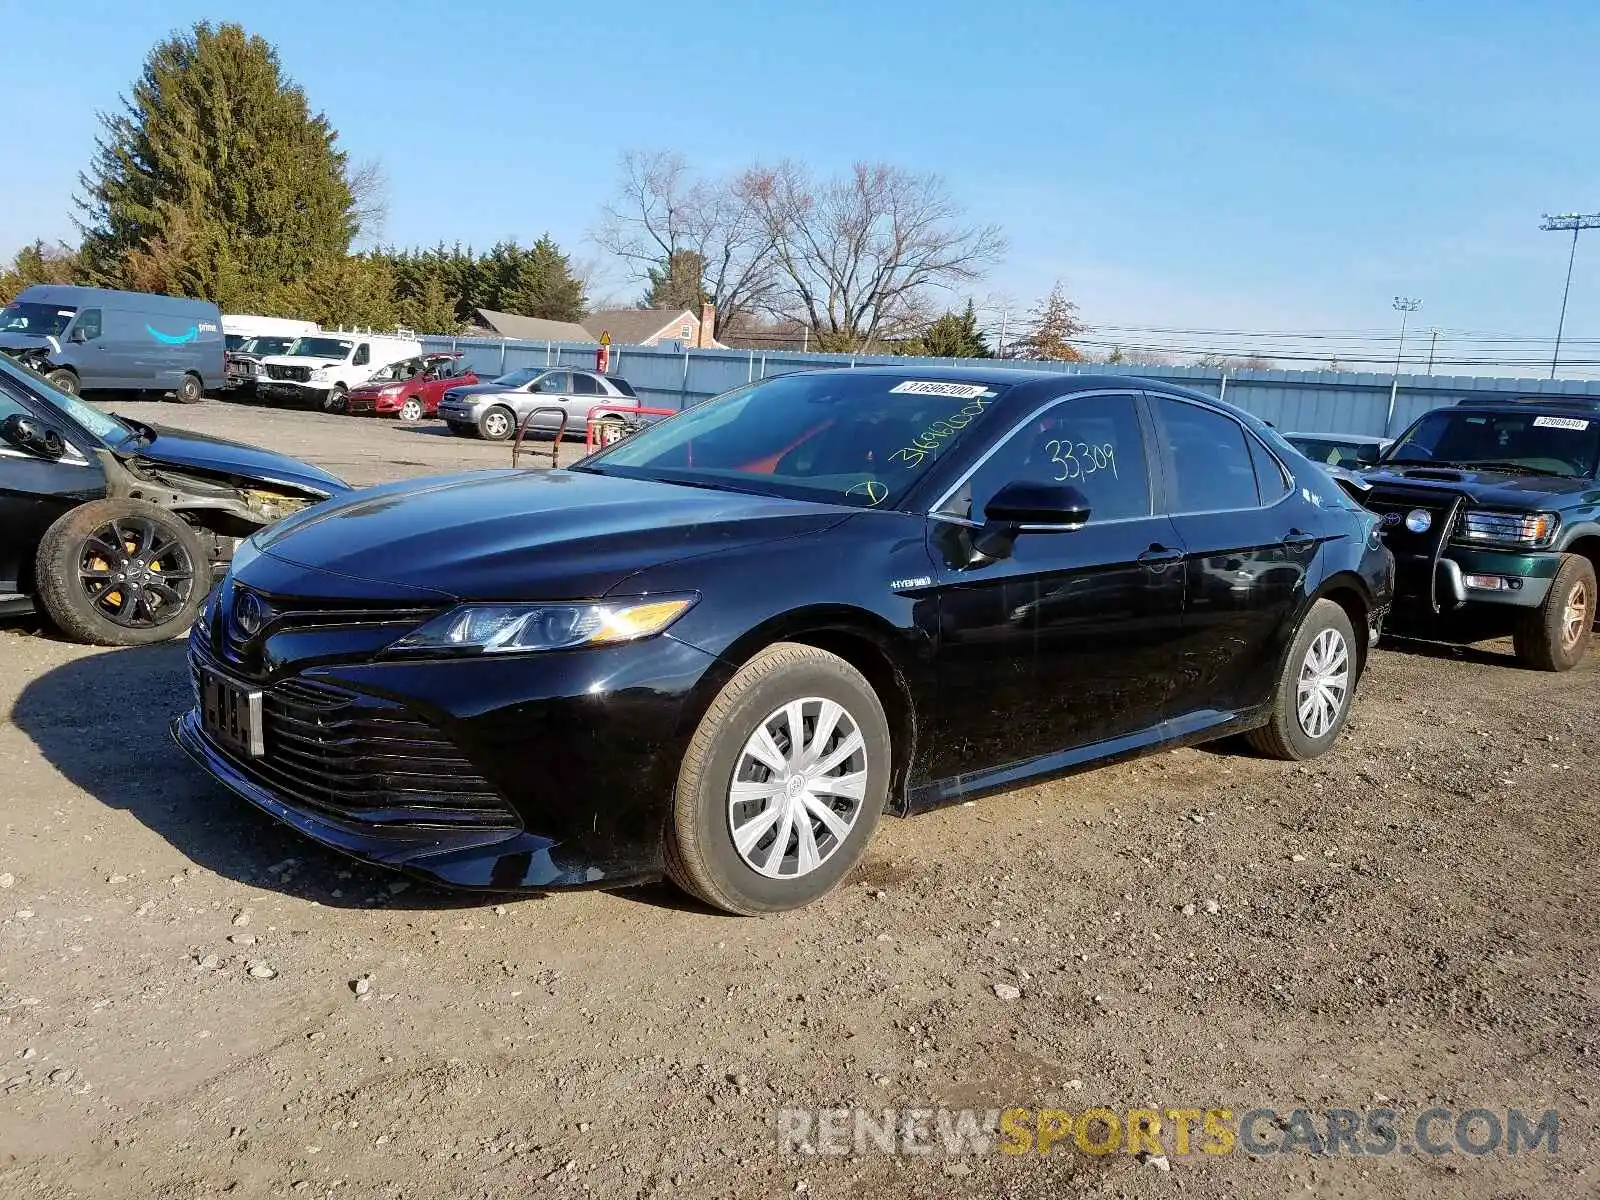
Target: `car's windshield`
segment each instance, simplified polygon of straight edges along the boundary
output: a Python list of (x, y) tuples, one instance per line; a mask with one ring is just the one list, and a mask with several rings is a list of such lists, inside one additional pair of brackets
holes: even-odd
[(287, 354), (295, 339), (279, 336), (256, 336), (245, 340), (238, 352), (259, 356)]
[(59, 336), (76, 313), (76, 309), (72, 307), (32, 302), (13, 302), (0, 311), (0, 332), (39, 337)]
[(585, 462), (583, 470), (808, 498), (868, 507), (893, 507), (932, 465), (979, 426), (1006, 386), (839, 370), (777, 377), (725, 394), (638, 433)]
[(324, 337), (302, 337), (295, 340), (288, 351), (289, 355), (343, 360), (350, 352), (355, 344), (351, 341)]
[(509, 388), (521, 387), (545, 372), (548, 368), (523, 367), (507, 373), (493, 380), (494, 384)]
[(1385, 464), (1431, 465), (1465, 467), (1483, 466), (1565, 476), (1593, 477), (1600, 448), (1600, 419), (1519, 411), (1443, 410), (1426, 414), (1398, 439), (1382, 460)]
[(384, 367), (371, 376), (369, 382), (380, 383), (404, 381), (409, 379), (420, 370), (420, 364), (414, 360), (405, 361)]
[(5, 355), (0, 355), (0, 371), (40, 400), (68, 416), (89, 433), (110, 445), (119, 446), (130, 438), (130, 429), (114, 417), (77, 398), (57, 389), (38, 374), (19, 365)]

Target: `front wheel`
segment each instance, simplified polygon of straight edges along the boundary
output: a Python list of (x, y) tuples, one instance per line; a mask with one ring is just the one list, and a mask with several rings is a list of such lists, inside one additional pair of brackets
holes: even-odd
[(66, 369), (58, 369), (48, 373), (45, 380), (59, 390), (71, 396), (79, 395), (81, 388), (79, 379), (73, 371)]
[(1358, 675), (1358, 651), (1353, 628), (1346, 610), (1332, 601), (1320, 598), (1310, 608), (1292, 644), (1272, 700), (1271, 716), (1267, 724), (1246, 736), (1255, 750), (1269, 757), (1295, 761), (1319, 756), (1333, 746), (1348, 717)]
[(402, 421), (413, 422), (421, 420), (424, 412), (422, 401), (419, 397), (413, 397), (406, 398), (399, 410), (398, 416)]
[(335, 384), (325, 395), (323, 401), (324, 410), (331, 413), (342, 413), (346, 411), (347, 405), (346, 389), (341, 385)]
[(716, 908), (743, 916), (801, 908), (831, 890), (858, 862), (886, 805), (891, 767), (891, 734), (881, 701), (868, 681), (846, 661), (817, 647), (779, 642), (760, 652), (722, 689), (699, 724), (681, 766), (666, 835), (666, 860), (669, 877), (681, 888)]
[(85, 643), (110, 646), (138, 646), (166, 640), (186, 631), (205, 601), (210, 585), (210, 560), (198, 535), (179, 515), (139, 500), (107, 499), (87, 503), (61, 516), (45, 533), (37, 550), (36, 569), (39, 602), (49, 619), (67, 636)]
[(175, 390), (174, 395), (177, 401), (184, 404), (192, 404), (200, 402), (204, 396), (203, 384), (195, 374), (185, 374)]
[(508, 408), (497, 406), (487, 410), (478, 421), (478, 431), (484, 439), (495, 441), (502, 441), (511, 437), (516, 427), (516, 418)]
[(1596, 574), (1593, 564), (1582, 555), (1564, 554), (1543, 604), (1525, 614), (1514, 631), (1513, 644), (1518, 659), (1526, 666), (1543, 671), (1562, 672), (1573, 668), (1587, 653), (1596, 607)]

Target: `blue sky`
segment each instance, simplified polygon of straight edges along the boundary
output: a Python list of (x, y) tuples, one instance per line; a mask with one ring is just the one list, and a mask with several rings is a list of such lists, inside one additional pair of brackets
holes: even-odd
[[(258, 4), (86, 1), (71, 11), (71, 54), (16, 55), (17, 46), (61, 46), (59, 11), (27, 0), (0, 0), (8, 40), (8, 169), (0, 179), (0, 253), (36, 236), (67, 236), (75, 177), (91, 155), (96, 110), (114, 106), (155, 39), (198, 18), (238, 20), (278, 45), (287, 70), (331, 118), (353, 158), (381, 158), (391, 182), (387, 240), (402, 244), (552, 235), (579, 258), (598, 255), (587, 239), (625, 148), (675, 148), (710, 172), (791, 156), (826, 170), (866, 157), (941, 172), (974, 218), (1001, 224), (1013, 249), (977, 296), (1008, 293), (1027, 305), (1060, 277), (1090, 323), (1196, 328), (1392, 331), (1397, 292), (1423, 298), (1418, 325), (1548, 337), (1554, 332), (1567, 243), (1537, 228), (1541, 211), (1600, 211), (1599, 6), (1585, 0), (1420, 0), (1403, 4), (1298, 0), (1130, 3), (810, 0), (806, 3), (492, 4), (476, 0)], [(1600, 230), (1580, 248), (1567, 336), (1600, 339)], [(630, 297), (635, 290), (614, 272), (600, 290)]]

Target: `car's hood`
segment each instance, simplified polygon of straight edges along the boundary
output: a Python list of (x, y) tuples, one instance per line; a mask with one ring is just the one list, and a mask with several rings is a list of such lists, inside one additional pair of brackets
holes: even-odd
[(352, 490), (346, 483), (321, 469), (296, 459), (267, 450), (191, 432), (153, 425), (158, 437), (134, 452), (134, 457), (158, 464), (230, 474), (265, 483), (285, 484), (328, 496), (342, 495)]
[(1590, 502), (1600, 502), (1600, 489), (1592, 479), (1523, 474), (1509, 471), (1423, 466), (1372, 467), (1360, 473), (1361, 481), (1370, 486), (1398, 485), (1441, 488), (1464, 492), (1474, 504), (1505, 509), (1534, 511), (1570, 503), (1591, 493)]
[(821, 530), (851, 516), (856, 509), (568, 471), (496, 470), (387, 485), (296, 515), (260, 537), (258, 544), (269, 556), (313, 570), (372, 581), (399, 590), (425, 588), (464, 600), (594, 599), (613, 591), (641, 569), (678, 560)]
[(0, 333), (0, 350), (17, 350), (43, 348), (55, 349), (59, 346), (51, 346), (54, 339), (11, 332)]
[(367, 396), (376, 395), (388, 388), (401, 389), (404, 385), (397, 381), (386, 381), (384, 382), (368, 382), (349, 389), (348, 394), (352, 396)]
[(262, 363), (274, 365), (320, 367), (339, 365), (346, 361), (342, 358), (336, 357), (293, 355), (271, 355), (261, 358)]
[(492, 383), (478, 383), (453, 386), (444, 394), (450, 397), (459, 397), (481, 395), (504, 394), (508, 395), (521, 394), (520, 389), (508, 387)]

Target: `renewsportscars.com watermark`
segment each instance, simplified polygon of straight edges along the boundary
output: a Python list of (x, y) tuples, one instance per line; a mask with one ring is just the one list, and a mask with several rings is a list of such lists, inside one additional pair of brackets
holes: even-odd
[(1560, 1117), (1556, 1110), (1430, 1108), (1410, 1116), (1395, 1108), (1255, 1108), (1239, 1113), (1223, 1107), (1039, 1109), (890, 1108), (778, 1109), (774, 1122), (780, 1154), (832, 1156), (866, 1155), (953, 1156), (1071, 1153), (1164, 1156), (1243, 1154), (1259, 1158), (1292, 1154), (1359, 1157), (1401, 1154), (1486, 1156), (1558, 1153)]

